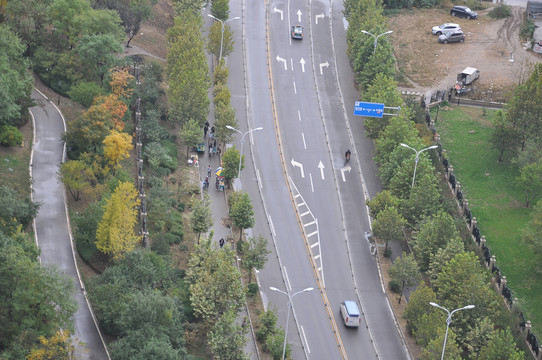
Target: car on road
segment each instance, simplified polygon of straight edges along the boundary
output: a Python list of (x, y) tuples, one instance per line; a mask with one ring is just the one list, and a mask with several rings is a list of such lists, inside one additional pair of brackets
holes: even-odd
[(293, 27), (292, 25), (291, 37), (294, 39), (303, 39), (303, 27), (300, 25), (294, 25)]
[(361, 315), (358, 307), (355, 301), (346, 300), (341, 302), (340, 307), (340, 312), (344, 322), (345, 326), (350, 327), (359, 327), (361, 323)]
[(449, 44), (447, 43), (458, 42), (463, 43), (465, 39), (465, 34), (461, 31), (456, 31), (454, 32), (445, 33), (441, 35), (440, 35), (438, 39), (440, 43)]
[(452, 16), (468, 18), (469, 19), (475, 19), (479, 16), (476, 12), (465, 6), (461, 6), (457, 5), (459, 6), (455, 6), (449, 11)]
[(440, 35), (446, 33), (446, 32), (457, 31), (461, 30), (461, 29), (460, 25), (453, 23), (445, 23), (439, 26), (434, 26), (432, 29), (432, 34), (435, 35)]

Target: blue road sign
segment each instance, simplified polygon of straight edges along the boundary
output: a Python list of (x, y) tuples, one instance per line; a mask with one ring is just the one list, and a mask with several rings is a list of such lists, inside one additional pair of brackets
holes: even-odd
[(354, 115), (358, 116), (377, 117), (382, 118), (384, 110), (384, 104), (367, 102), (355, 101)]

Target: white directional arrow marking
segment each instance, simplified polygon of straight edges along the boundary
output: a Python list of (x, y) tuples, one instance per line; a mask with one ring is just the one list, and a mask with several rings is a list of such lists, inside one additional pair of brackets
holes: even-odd
[(303, 58), (301, 58), (300, 63), (302, 67), (302, 72), (305, 72), (305, 67), (304, 67), (306, 62), (305, 61)]
[(318, 165), (319, 170), (320, 169), (322, 181), (323, 180), (325, 179), (324, 174), (324, 168), (325, 168), (321, 160)]
[(301, 175), (303, 179), (304, 177), (304, 173), (303, 164), (300, 163), (293, 160), (293, 157), (291, 161), (292, 166), (297, 167), (299, 167), (301, 171)]
[(286, 59), (282, 58), (277, 55), (276, 58), (277, 61), (285, 63), (284, 64), (285, 71), (286, 69), (287, 71), (287, 66)]
[(319, 17), (320, 19), (324, 19), (325, 16), (323, 12), (322, 14), (320, 14), (315, 16), (315, 21), (317, 25), (318, 23)]
[(275, 6), (274, 11), (276, 13), (280, 13), (281, 20), (283, 20), (283, 11), (279, 9), (278, 10)]
[(326, 61), (325, 63), (321, 63), (319, 64), (320, 66), (320, 74), (323, 75), (323, 67), (326, 67), (326, 69), (329, 65), (330, 64)]
[(349, 171), (351, 171), (351, 167), (348, 165), (342, 168), (341, 169), (341, 173), (343, 182), (346, 182), (345, 175), (345, 171), (351, 172)]
[(297, 13), (298, 17), (298, 22), (301, 22), (301, 16), (302, 14), (300, 10), (298, 9)]

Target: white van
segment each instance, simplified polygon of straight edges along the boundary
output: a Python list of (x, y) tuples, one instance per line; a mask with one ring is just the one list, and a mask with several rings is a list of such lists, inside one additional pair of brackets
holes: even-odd
[(359, 327), (361, 323), (361, 315), (358, 307), (355, 301), (344, 300), (346, 301), (341, 302), (340, 307), (340, 312), (344, 322), (345, 326), (350, 327)]

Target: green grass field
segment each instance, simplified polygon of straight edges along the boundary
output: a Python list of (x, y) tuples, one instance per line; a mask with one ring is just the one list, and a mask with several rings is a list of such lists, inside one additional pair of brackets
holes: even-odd
[(487, 111), (487, 116), (483, 116), (483, 109), (462, 107), (446, 108), (442, 107), (439, 112), (436, 127), (441, 137), (442, 144), (447, 153), (457, 179), (461, 184), (464, 196), (468, 201), (473, 215), (477, 220), (482, 235), (486, 235), (487, 245), (495, 256), (502, 275), (506, 276), (514, 297), (518, 297), (521, 308), (527, 320), (532, 322), (534, 331), (540, 339), (542, 335), (542, 275), (539, 265), (542, 259), (538, 256), (521, 240), (520, 231), (530, 221), (530, 209), (525, 208), (521, 195), (515, 188), (514, 179), (519, 175), (519, 169), (515, 164), (505, 163), (498, 163), (498, 155), (489, 142), (491, 131), (490, 120), (495, 111)]

